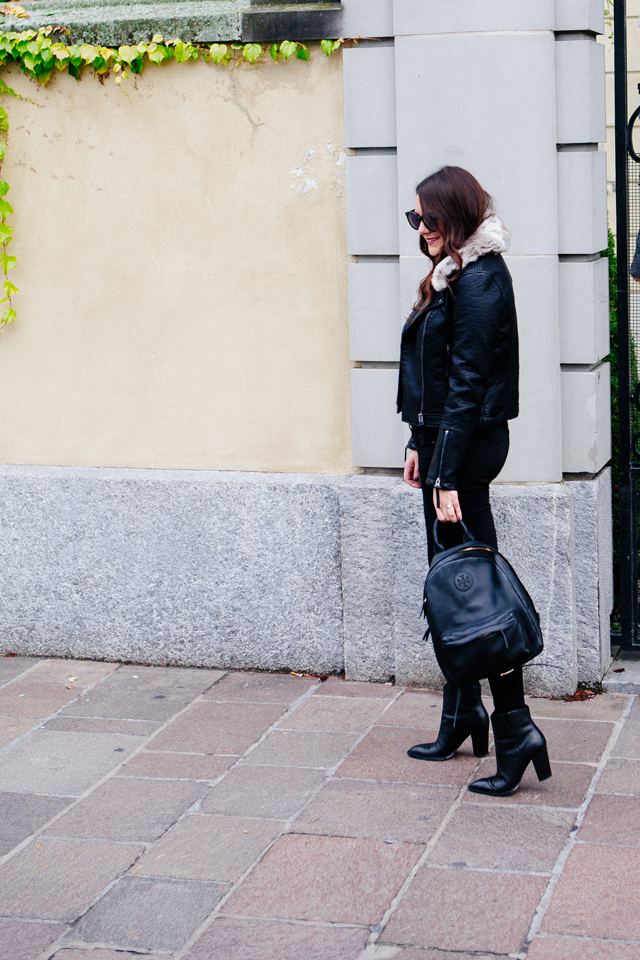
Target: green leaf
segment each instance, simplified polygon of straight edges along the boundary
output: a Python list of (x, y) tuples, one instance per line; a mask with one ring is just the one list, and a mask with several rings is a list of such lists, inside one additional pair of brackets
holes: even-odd
[(243, 58), (253, 64), (262, 54), (262, 46), (257, 43), (249, 43), (244, 46), (243, 51)]
[(176, 60), (180, 63), (185, 62), (190, 59), (197, 59), (199, 55), (198, 49), (189, 43), (185, 43), (182, 41), (177, 41), (174, 46)]
[(0, 223), (0, 243), (3, 244), (10, 242), (13, 231), (12, 227), (4, 223)]
[(11, 281), (7, 280), (3, 283), (3, 288), (7, 297), (9, 298), (14, 295), (18, 293), (18, 289)]
[(300, 44), (297, 54), (297, 58), (308, 62), (310, 56), (308, 48), (302, 44)]
[(131, 64), (133, 60), (139, 56), (139, 52), (136, 48), (127, 45), (123, 45), (118, 48), (118, 54), (120, 59), (126, 63)]
[(226, 64), (231, 55), (231, 52), (225, 44), (214, 43), (210, 48), (209, 53), (211, 58), (215, 64), (222, 62)]
[(17, 262), (17, 258), (14, 256), (8, 254), (3, 250), (2, 254), (0, 254), (0, 265), (5, 274), (16, 266)]
[(0, 322), (5, 325), (16, 320), (16, 312), (12, 308), (8, 308), (1, 319)]
[(80, 49), (80, 55), (84, 61), (88, 64), (92, 64), (99, 55), (99, 52), (97, 48), (88, 44), (84, 44)]
[[(8, 183), (4, 181), (0, 181), (0, 197), (4, 197), (8, 193), (10, 188)], [(3, 143), (1, 147), (6, 147)], [(2, 159), (1, 155), (0, 159)]]
[(7, 147), (6, 143), (0, 141), (0, 161), (1, 163), (4, 159), (6, 153), (6, 149)]
[(333, 41), (325, 39), (321, 41), (321, 48), (328, 58), (333, 51)]
[(273, 43), (270, 48), (270, 54), (273, 60), (277, 62), (278, 54), (278, 48), (276, 43)]
[(14, 211), (12, 205), (6, 200), (0, 197), (0, 217), (4, 217), (8, 215), (13, 214)]
[(280, 45), (280, 52), (286, 61), (296, 52), (298, 45), (296, 42), (288, 41), (283, 41)]
[(97, 56), (95, 60), (93, 61), (92, 66), (94, 73), (99, 76), (107, 72), (109, 68), (109, 63), (105, 61), (103, 57)]

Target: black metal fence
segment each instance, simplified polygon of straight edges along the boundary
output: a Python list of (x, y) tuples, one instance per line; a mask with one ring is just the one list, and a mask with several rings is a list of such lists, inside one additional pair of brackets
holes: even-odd
[(640, 348), (640, 280), (631, 277), (630, 270), (640, 229), (640, 155), (636, 151), (638, 136), (634, 145), (634, 125), (640, 114), (640, 105), (629, 119), (627, 93), (627, 55), (626, 0), (614, 0), (614, 62), (617, 283), (619, 453), (620, 559), (620, 612), (621, 630), (620, 645), (624, 650), (640, 649), (639, 622), (638, 550), (640, 545), (638, 526), (638, 506), (640, 494), (640, 394), (637, 344)]

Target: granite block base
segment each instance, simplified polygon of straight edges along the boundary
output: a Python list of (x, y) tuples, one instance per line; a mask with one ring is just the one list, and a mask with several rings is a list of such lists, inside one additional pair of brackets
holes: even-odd
[[(425, 625), (420, 615), (427, 556), (421, 497), (398, 478), (386, 476), (342, 476), (7, 466), (0, 468), (0, 652), (208, 667), (345, 674), (349, 678), (441, 687), (443, 681), (430, 644), (422, 642)], [(501, 549), (522, 578), (541, 616), (546, 650), (526, 671), (528, 691), (554, 695), (573, 692), (578, 681), (599, 682), (610, 663), (608, 620), (612, 600), (611, 573), (610, 476), (608, 468), (596, 477), (557, 484), (497, 484), (491, 492)]]

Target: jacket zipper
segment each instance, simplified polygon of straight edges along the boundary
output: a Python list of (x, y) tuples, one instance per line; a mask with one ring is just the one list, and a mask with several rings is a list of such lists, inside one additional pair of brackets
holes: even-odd
[(428, 314), (424, 318), (421, 344), (421, 407), (418, 417), (418, 424), (423, 426), (424, 422), (423, 412), (424, 406), (424, 352), (425, 336), (428, 319)]
[(434, 487), (439, 489), (441, 486), (441, 475), (443, 467), (447, 441), (448, 441), (448, 436), (450, 431), (447, 428), (444, 433), (443, 443), (441, 453), (438, 475), (435, 482)]

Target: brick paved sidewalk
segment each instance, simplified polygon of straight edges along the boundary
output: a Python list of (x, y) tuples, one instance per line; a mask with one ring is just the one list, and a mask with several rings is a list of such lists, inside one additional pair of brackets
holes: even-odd
[(446, 764), (414, 761), (405, 756), (408, 746), (435, 737), (440, 711), (439, 695), (390, 686), (291, 676), (0, 657), (0, 960), (130, 960), (141, 955), (178, 960), (399, 960), (512, 956), (543, 960), (637, 960), (640, 956), (640, 702), (614, 693), (577, 704), (531, 699), (531, 709), (549, 741), (554, 777), (540, 785), (530, 769), (518, 794), (499, 802), (467, 793), (466, 782), (492, 769), (493, 760), (475, 761), (468, 748)]

